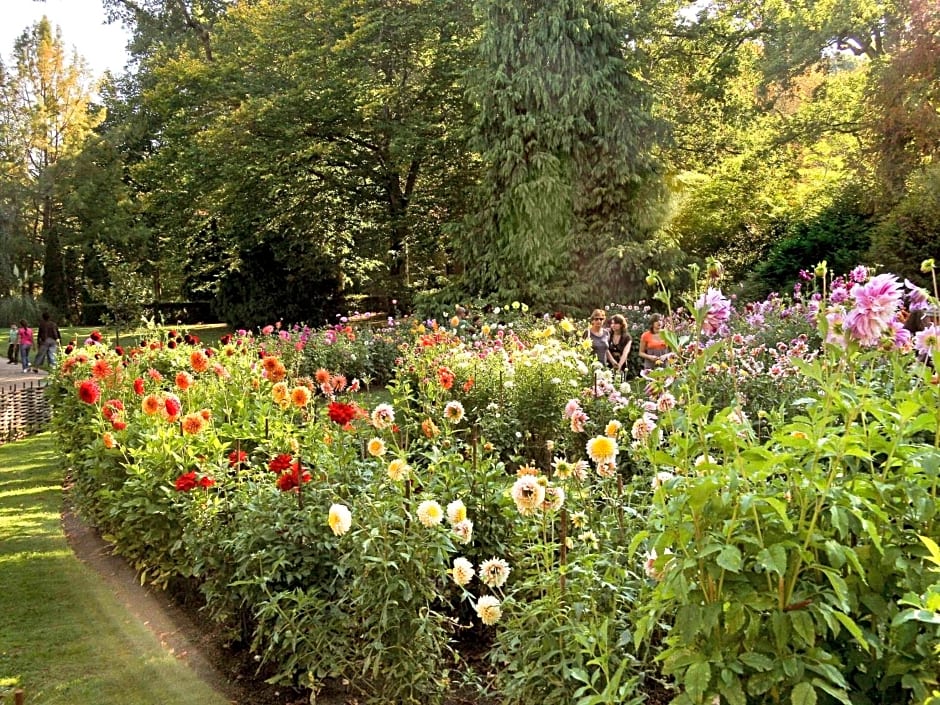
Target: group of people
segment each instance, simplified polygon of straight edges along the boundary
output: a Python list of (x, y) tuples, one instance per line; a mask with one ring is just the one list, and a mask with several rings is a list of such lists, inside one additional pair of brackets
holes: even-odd
[[(622, 314), (615, 314), (609, 318), (609, 325), (604, 326), (608, 319), (605, 310), (595, 309), (590, 317), (590, 325), (585, 334), (599, 362), (610, 368), (623, 380), (628, 374), (630, 353), (632, 346), (632, 338), (627, 328), (627, 322)], [(663, 321), (661, 314), (652, 314), (649, 319), (647, 330), (641, 335), (638, 352), (643, 369), (652, 369), (661, 364), (669, 354), (668, 346), (661, 336)]]
[[(21, 363), (23, 374), (31, 372), (38, 373), (38, 368), (45, 362), (51, 368), (56, 366), (56, 352), (61, 341), (61, 335), (57, 325), (52, 319), (48, 312), (43, 312), (38, 328), (35, 332), (28, 324), (25, 319), (21, 319), (18, 323), (10, 322), (8, 352), (8, 364), (14, 364)], [(31, 364), (30, 355), (32, 349), (38, 342), (38, 348)]]

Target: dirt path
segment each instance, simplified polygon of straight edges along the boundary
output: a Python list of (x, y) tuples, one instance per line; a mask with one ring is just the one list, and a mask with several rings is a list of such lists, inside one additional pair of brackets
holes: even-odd
[[(134, 571), (123, 558), (112, 553), (111, 546), (67, 508), (62, 515), (63, 529), (70, 546), (78, 559), (93, 569), (111, 588), (116, 596), (135, 618), (145, 625), (156, 635), (164, 649), (189, 667), (205, 682), (235, 705), (299, 705), (310, 701), (306, 699), (298, 700), (296, 693), (282, 692), (269, 685), (255, 681), (245, 674), (245, 664), (223, 644), (216, 630), (200, 621), (173, 601), (169, 595), (141, 585)], [(342, 705), (343, 700), (333, 700), (325, 705)]]

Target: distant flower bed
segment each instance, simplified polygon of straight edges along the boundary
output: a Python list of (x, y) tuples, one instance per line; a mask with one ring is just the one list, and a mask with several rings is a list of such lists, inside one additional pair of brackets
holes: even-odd
[[(658, 369), (623, 381), (595, 362), (581, 322), (531, 314), (518, 304), (475, 318), (444, 315), (437, 320), (340, 321), (330, 328), (278, 327), (238, 334), (211, 348), (172, 331), (117, 352), (91, 338), (68, 354), (50, 385), (56, 435), (67, 460), (78, 507), (153, 584), (189, 579), (200, 588), (210, 614), (250, 644), (269, 679), (317, 691), (333, 680), (349, 682), (366, 702), (442, 702), (457, 687), (512, 703), (633, 703), (653, 688), (671, 690), (679, 703), (850, 702), (862, 692), (881, 702), (923, 702), (938, 677), (937, 576), (930, 571), (931, 542), (938, 538), (940, 385), (932, 367), (940, 331), (930, 321), (914, 334), (900, 322), (901, 306), (930, 308), (933, 298), (888, 276), (855, 273), (847, 279), (820, 278), (816, 295), (735, 305), (713, 284), (667, 321), (671, 357)], [(644, 326), (644, 308), (609, 306), (609, 313), (625, 311), (635, 340)], [(482, 665), (466, 657), (486, 651)]]

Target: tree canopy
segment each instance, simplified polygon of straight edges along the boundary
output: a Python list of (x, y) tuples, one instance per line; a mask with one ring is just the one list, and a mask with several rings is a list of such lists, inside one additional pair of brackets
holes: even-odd
[(221, 318), (242, 325), (257, 325), (275, 318), (319, 323), (351, 308), (451, 304), (480, 298), (523, 301), (544, 310), (644, 298), (646, 273), (718, 256), (731, 278), (757, 291), (782, 287), (814, 258), (862, 260), (917, 275), (917, 257), (928, 256), (938, 233), (933, 186), (940, 143), (940, 11), (931, 0), (841, 0), (827, 3), (642, 1), (545, 0), (100, 0), (112, 19), (132, 31), (128, 69), (94, 87), (80, 57), (65, 55), (62, 38), (49, 19), (25, 29), (0, 71), (0, 283), (7, 294), (39, 294), (59, 310), (78, 318), (129, 270), (143, 277), (152, 300), (210, 300)]

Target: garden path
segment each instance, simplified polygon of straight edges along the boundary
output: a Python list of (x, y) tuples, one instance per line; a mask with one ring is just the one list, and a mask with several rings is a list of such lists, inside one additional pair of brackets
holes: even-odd
[[(62, 514), (63, 530), (76, 557), (95, 571), (132, 615), (155, 634), (166, 651), (188, 666), (205, 682), (235, 705), (301, 705), (310, 699), (297, 700), (296, 693), (288, 693), (251, 678), (251, 667), (226, 645), (223, 636), (215, 626), (203, 619), (196, 609), (189, 610), (179, 605), (168, 593), (143, 586), (132, 567), (121, 557), (114, 554), (109, 544), (67, 507)], [(345, 705), (343, 700), (318, 699), (318, 703), (329, 705)]]
[(35, 383), (45, 379), (47, 375), (46, 370), (41, 370), (37, 373), (31, 373), (23, 374), (19, 364), (8, 364), (4, 356), (0, 361), (0, 389), (4, 389), (16, 387), (22, 387), (23, 384)]

